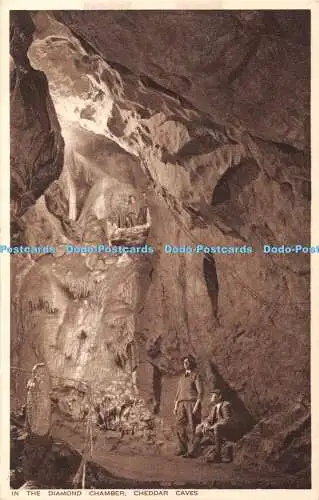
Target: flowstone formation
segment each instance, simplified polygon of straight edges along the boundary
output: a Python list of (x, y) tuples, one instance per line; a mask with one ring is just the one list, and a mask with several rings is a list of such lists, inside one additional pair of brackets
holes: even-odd
[[(110, 430), (132, 429), (144, 411), (145, 423), (155, 412), (158, 426), (172, 425), (172, 410), (181, 355), (191, 352), (198, 358), (208, 397), (209, 388), (219, 383), (234, 402), (240, 418), (249, 416), (261, 425), (238, 444), (238, 456), (244, 462), (251, 454), (257, 434), (263, 444), (258, 455), (260, 463), (282, 464), (282, 456), (302, 456), (300, 470), (309, 466), (309, 344), (309, 255), (263, 255), (263, 244), (310, 244), (309, 52), (307, 13), (286, 13), (180, 12), (173, 13), (68, 11), (47, 13), (41, 11), (30, 14), (35, 30), (32, 44), (27, 44), (30, 65), (45, 74), (65, 145), (63, 169), (40, 194), (34, 191), (35, 205), (18, 218), (26, 244), (57, 244), (57, 255), (18, 257), (12, 260), (13, 303), (14, 311), (12, 354), (15, 365), (31, 366), (45, 359), (52, 376), (61, 376), (71, 381), (55, 383), (54, 401), (60, 414), (79, 419), (87, 406), (87, 395), (71, 380), (84, 379), (93, 387), (94, 402), (110, 420)], [(63, 245), (93, 244), (111, 241), (152, 246), (153, 255), (120, 256), (67, 254)], [(164, 245), (252, 246), (255, 251), (251, 255), (197, 254), (169, 255), (162, 250)], [(150, 217), (132, 228), (118, 229), (112, 226), (131, 196), (135, 197), (138, 209), (147, 207)], [(267, 453), (268, 430), (271, 421), (282, 442), (282, 449)], [(21, 374), (15, 378), (16, 400), (23, 398), (24, 379)], [(287, 427), (287, 417), (298, 413), (295, 423)], [(120, 416), (134, 415), (128, 427)], [(147, 424), (136, 432), (148, 435)]]
[[(20, 365), (23, 358), (26, 372), (36, 362), (44, 360), (52, 378), (52, 396), (57, 412), (67, 418), (81, 420), (86, 416), (88, 405), (95, 406), (102, 404), (104, 412), (119, 417), (123, 407), (127, 406), (131, 415), (140, 403), (137, 395), (136, 376), (137, 353), (135, 335), (138, 312), (142, 309), (145, 295), (149, 287), (152, 264), (147, 255), (122, 255), (68, 253), (67, 249), (76, 243), (61, 232), (63, 244), (56, 240), (56, 254), (30, 258), (22, 284), (13, 286), (13, 298), (16, 314), (20, 320), (17, 326), (17, 337), (13, 347), (12, 358), (13, 365)], [(86, 240), (81, 239), (78, 245), (100, 244), (101, 240), (94, 238), (92, 227), (92, 217), (103, 196), (103, 182), (100, 197), (93, 197), (94, 203), (87, 206), (87, 218), (85, 228)], [(131, 245), (129, 235), (133, 231), (133, 242), (143, 246), (150, 227), (146, 224), (126, 230), (126, 244)], [(17, 372), (14, 387), (15, 397), (22, 399), (25, 389), (25, 378)], [(19, 265), (24, 267), (26, 259), (22, 257), (14, 262), (13, 274), (18, 273)], [(33, 217), (38, 218), (42, 208), (40, 199), (33, 210)], [(31, 230), (34, 245), (41, 245), (40, 234)], [(140, 228), (140, 237), (137, 243), (134, 230)], [(116, 188), (113, 186), (112, 195), (116, 201)], [(121, 422), (119, 418), (113, 418), (113, 424)], [(102, 220), (95, 217), (95, 224)], [(136, 416), (136, 424), (141, 419)]]

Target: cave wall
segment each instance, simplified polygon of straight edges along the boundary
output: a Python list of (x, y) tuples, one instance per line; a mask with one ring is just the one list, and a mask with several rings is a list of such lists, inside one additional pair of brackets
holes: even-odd
[(64, 158), (64, 143), (61, 133), (61, 129), (49, 91), (46, 77), (44, 73), (31, 67), (27, 54), (35, 27), (28, 13), (17, 13), (13, 11), (11, 15), (10, 34), (10, 160), (11, 167), (10, 174), (10, 181), (11, 237), (13, 242), (19, 242), (19, 236), (23, 230), (20, 218), (54, 180), (58, 178), (62, 170)]
[[(79, 255), (17, 259), (11, 264), (17, 321), (13, 323), (13, 358), (16, 365), (27, 362), (30, 367), (44, 357), (53, 374), (72, 378), (85, 377), (98, 389), (105, 385), (104, 398), (114, 377), (131, 396), (135, 390), (130, 374), (116, 363), (116, 358), (121, 325), (114, 326), (113, 316), (121, 307), (125, 325), (131, 325), (123, 346), (134, 340), (136, 347), (136, 383), (145, 403), (170, 421), (176, 376), (180, 369), (180, 356), (191, 351), (199, 358), (207, 392), (219, 377), (230, 386), (256, 420), (290, 408), (301, 396), (309, 400), (309, 321), (310, 263), (308, 255), (272, 256), (262, 254), (262, 244), (310, 243), (309, 82), (308, 12), (275, 13), (188, 13), (105, 12), (102, 18), (97, 11), (61, 11), (52, 13), (32, 13), (37, 32), (27, 54), (33, 67), (45, 73), (66, 146), (63, 170), (55, 184), (42, 193), (33, 193), (37, 203), (20, 218), (26, 243), (100, 241), (105, 235), (100, 227), (109, 211), (118, 208), (123, 198), (133, 192), (140, 204), (145, 190), (152, 221), (144, 240), (155, 248), (154, 256), (121, 263), (117, 257), (103, 263)], [(177, 245), (253, 245), (255, 254), (226, 256), (218, 253), (205, 260), (203, 255), (166, 255), (161, 249), (166, 242)], [(98, 277), (104, 292), (98, 297), (95, 285), (89, 286)], [(32, 301), (34, 312), (27, 314), (25, 300)]]

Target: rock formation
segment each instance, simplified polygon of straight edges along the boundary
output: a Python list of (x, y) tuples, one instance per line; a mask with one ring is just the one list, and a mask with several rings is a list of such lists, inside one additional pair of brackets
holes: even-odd
[[(13, 180), (28, 171), (28, 182), (12, 183), (12, 201), (20, 208), (24, 195), (33, 201), (24, 209), (15, 210), (17, 240), (32, 245), (57, 245), (57, 254), (28, 257), (16, 256), (12, 259), (12, 301), (16, 320), (12, 327), (12, 361), (30, 370), (35, 363), (45, 361), (53, 378), (54, 398), (59, 415), (79, 420), (88, 402), (87, 392), (73, 380), (84, 380), (92, 387), (93, 403), (114, 414), (112, 428), (130, 431), (149, 439), (148, 424), (138, 425), (153, 418), (152, 426), (171, 425), (174, 393), (182, 355), (191, 351), (199, 360), (207, 391), (217, 383), (222, 384), (242, 417), (249, 415), (249, 423), (274, 419), (276, 431), (285, 429), (287, 412), (303, 398), (307, 401), (301, 425), (309, 444), (309, 314), (310, 274), (309, 255), (264, 255), (263, 244), (310, 244), (309, 78), (309, 18), (306, 12), (131, 12), (61, 11), (48, 14), (41, 11), (27, 14), (28, 37), (13, 43), (16, 69), (10, 78), (30, 96), (40, 80), (44, 99), (19, 101), (15, 83), (11, 128), (14, 144), (11, 168)], [(64, 245), (89, 245), (110, 241), (146, 244), (154, 248), (154, 254), (130, 256), (67, 254)], [(140, 208), (147, 203), (151, 219), (140, 227), (112, 233), (107, 223), (120, 212), (129, 195), (134, 195)], [(162, 250), (164, 245), (207, 245), (252, 246), (255, 251), (251, 255), (193, 254), (170, 255)], [(45, 130), (41, 144), (22, 156), (15, 148), (29, 140), (29, 130), (36, 135)], [(32, 117), (36, 109), (41, 117), (26, 132), (17, 117), (27, 105)], [(17, 374), (14, 379), (16, 401), (22, 400), (26, 377)], [(12, 19), (16, 41), (22, 20), (16, 12)], [(274, 461), (280, 464), (288, 444), (284, 442)], [(44, 159), (40, 162), (33, 151), (43, 148)], [(305, 457), (310, 451), (306, 444), (297, 452)], [(237, 456), (249, 456), (242, 443)], [(260, 452), (260, 463), (269, 458)], [(63, 170), (61, 158), (65, 142)], [(301, 460), (301, 470), (309, 464)]]
[(30, 64), (27, 53), (35, 27), (28, 13), (13, 11), (11, 15), (10, 38), (11, 67), (10, 76), (10, 102), (11, 122), (10, 133), (11, 145), (10, 149), (11, 175), (11, 228), (12, 240), (18, 242), (23, 230), (21, 226), (21, 217), (35, 202), (60, 174), (62, 170), (64, 145), (60, 127), (48, 88), (46, 76), (41, 72), (34, 69)]

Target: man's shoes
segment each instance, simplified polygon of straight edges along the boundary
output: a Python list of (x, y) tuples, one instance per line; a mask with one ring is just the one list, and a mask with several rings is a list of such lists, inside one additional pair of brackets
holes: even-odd
[(191, 452), (189, 452), (184, 455), (182, 456), (185, 458), (197, 458), (195, 454)]
[(222, 463), (222, 459), (220, 454), (216, 454), (211, 457), (207, 457), (206, 462), (209, 463)]
[(175, 456), (180, 456), (185, 457), (187, 454), (187, 452), (182, 450), (178, 450), (177, 452), (176, 450)]

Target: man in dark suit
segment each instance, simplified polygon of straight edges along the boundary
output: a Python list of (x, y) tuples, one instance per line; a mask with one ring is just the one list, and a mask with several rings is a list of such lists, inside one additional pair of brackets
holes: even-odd
[(215, 462), (221, 462), (221, 445), (224, 440), (231, 440), (235, 427), (235, 425), (231, 403), (224, 400), (221, 392), (218, 388), (212, 392), (212, 396), (210, 402), (212, 406), (208, 416), (203, 422), (196, 427), (192, 450), (186, 455), (191, 458), (196, 458), (199, 446), (203, 437), (208, 437), (215, 445), (215, 454), (213, 460)]

